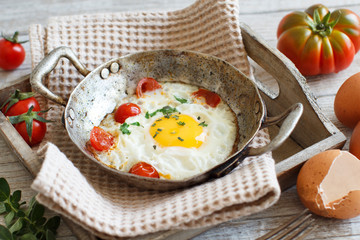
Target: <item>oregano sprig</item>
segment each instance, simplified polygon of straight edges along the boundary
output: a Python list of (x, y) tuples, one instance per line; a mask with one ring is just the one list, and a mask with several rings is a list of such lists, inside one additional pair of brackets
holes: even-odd
[(56, 239), (56, 232), (60, 223), (60, 216), (55, 216), (47, 220), (44, 216), (45, 208), (33, 198), (30, 201), (27, 207), (25, 206), (26, 202), (25, 201), (21, 202), (21, 190), (16, 190), (11, 194), (9, 185), (5, 178), (0, 178), (0, 214), (4, 215), (5, 226), (0, 224), (0, 239), (7, 240), (51, 240)]

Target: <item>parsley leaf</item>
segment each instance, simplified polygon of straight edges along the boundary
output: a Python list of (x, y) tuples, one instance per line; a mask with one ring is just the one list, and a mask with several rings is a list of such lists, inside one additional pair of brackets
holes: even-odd
[(130, 135), (131, 133), (128, 129), (128, 128), (130, 125), (126, 123), (124, 123), (120, 126), (120, 130), (123, 134)]
[(180, 137), (177, 138), (181, 141), (183, 141), (185, 140)]
[(173, 97), (178, 101), (183, 104), (188, 102), (187, 99), (182, 98), (175, 96)]
[(138, 122), (133, 122), (135, 123), (132, 123), (129, 125), (140, 126), (140, 123)]
[(149, 119), (149, 118), (154, 116), (159, 112), (163, 113), (164, 116), (169, 117), (170, 114), (176, 112), (177, 112), (179, 111), (175, 108), (173, 108), (169, 106), (164, 106), (164, 107), (155, 111), (151, 113), (146, 112), (145, 117), (145, 118)]
[(204, 122), (206, 121), (204, 121), (200, 123), (199, 126), (206, 127), (209, 125)]
[(176, 123), (179, 125), (182, 126), (186, 125), (185, 124), (185, 122), (181, 121), (180, 121)]

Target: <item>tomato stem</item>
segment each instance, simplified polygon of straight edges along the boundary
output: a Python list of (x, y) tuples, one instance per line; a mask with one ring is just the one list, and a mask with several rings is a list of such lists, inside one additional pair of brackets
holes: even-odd
[(307, 21), (312, 31), (319, 34), (320, 36), (325, 37), (330, 35), (334, 27), (338, 22), (339, 20), (340, 16), (339, 14), (335, 20), (334, 21), (330, 22), (329, 22), (331, 15), (331, 14), (329, 11), (323, 18), (322, 20), (320, 17), (319, 10), (318, 8), (314, 10), (313, 20), (308, 19)]
[(18, 38), (19, 33), (17, 30), (12, 37), (9, 37), (5, 36), (2, 32), (1, 36), (8, 41), (13, 42), (11, 43), (16, 43), (20, 44), (28, 42), (28, 40), (23, 41), (19, 41)]

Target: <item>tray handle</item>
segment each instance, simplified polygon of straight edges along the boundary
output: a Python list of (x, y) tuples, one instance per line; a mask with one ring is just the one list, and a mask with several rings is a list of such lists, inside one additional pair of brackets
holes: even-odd
[(32, 73), (30, 77), (30, 82), (33, 89), (45, 97), (61, 105), (66, 106), (68, 101), (50, 91), (42, 82), (43, 78), (48, 74), (54, 69), (61, 58), (67, 58), (84, 77), (91, 72), (86, 68), (79, 60), (73, 51), (68, 47), (61, 46), (53, 50), (47, 55), (43, 59), (35, 68)]
[(226, 175), (241, 163), (246, 157), (253, 156), (257, 156), (273, 150), (280, 146), (290, 135), (295, 128), (303, 112), (303, 105), (300, 103), (296, 103), (289, 108), (281, 114), (277, 116), (273, 117), (266, 118), (264, 122), (262, 123), (261, 128), (264, 128), (278, 123), (284, 120), (281, 126), (277, 135), (272, 139), (270, 143), (264, 146), (259, 148), (255, 148), (249, 147), (248, 148), (236, 153), (225, 162), (213, 171), (212, 174), (215, 177), (221, 177)]

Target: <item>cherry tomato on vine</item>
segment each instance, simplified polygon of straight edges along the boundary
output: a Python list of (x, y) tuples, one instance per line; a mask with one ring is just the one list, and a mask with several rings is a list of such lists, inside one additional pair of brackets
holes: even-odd
[(29, 137), (26, 126), (26, 122), (24, 121), (14, 125), (15, 128), (26, 142), (31, 146), (33, 146), (41, 142), (45, 135), (47, 127), (45, 122), (41, 122), (36, 120), (33, 120), (32, 125), (32, 132), (31, 137)]
[(136, 90), (136, 94), (138, 98), (142, 97), (145, 92), (151, 91), (162, 88), (162, 87), (156, 80), (152, 78), (147, 77), (142, 79), (141, 79), (138, 84)]
[(288, 14), (280, 21), (277, 32), (278, 43), (277, 48), (292, 61), (303, 75), (309, 75), (326, 74), (334, 72), (338, 72), (348, 67), (352, 62), (355, 54), (360, 48), (360, 17), (350, 10), (346, 9), (340, 9), (336, 10), (331, 13), (324, 5), (318, 4), (310, 7), (303, 12), (298, 11)]
[(145, 177), (158, 178), (160, 177), (156, 169), (151, 165), (145, 162), (140, 162), (136, 164), (130, 169), (129, 173)]
[(11, 38), (5, 37), (3, 35), (3, 39), (0, 40), (0, 68), (4, 69), (5, 70), (12, 70), (20, 66), (23, 62), (25, 58), (25, 51), (22, 45), (21, 44), (25, 42), (19, 42), (18, 39), (18, 32), (14, 32), (16, 33)]
[(120, 105), (118, 109), (116, 111), (114, 117), (116, 121), (122, 124), (126, 121), (126, 119), (130, 117), (135, 116), (141, 113), (141, 110), (139, 106), (133, 103), (126, 103), (121, 105)]
[(9, 120), (25, 141), (31, 146), (33, 146), (41, 142), (45, 135), (46, 131), (46, 122), (51, 122), (47, 120), (40, 116), (41, 114), (47, 112), (47, 110), (45, 111), (33, 111), (34, 107), (32, 106), (31, 106), (26, 113), (14, 116), (8, 116)]
[(95, 149), (99, 151), (104, 151), (109, 149), (113, 146), (114, 142), (114, 139), (112, 135), (101, 128), (95, 126), (92, 130), (90, 134), (90, 140), (91, 146)]
[(7, 100), (1, 107), (1, 111), (3, 112), (5, 116), (14, 116), (19, 115), (25, 113), (29, 110), (32, 105), (33, 107), (33, 111), (40, 111), (40, 106), (38, 102), (35, 98), (33, 92), (20, 92), (20, 90), (15, 90), (15, 91)]
[(219, 95), (215, 93), (205, 89), (200, 89), (197, 91), (192, 93), (193, 96), (197, 98), (201, 98), (201, 97), (205, 98), (206, 104), (214, 108), (220, 103), (221, 99)]

